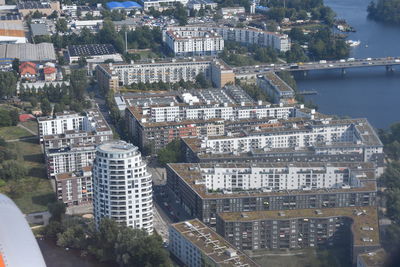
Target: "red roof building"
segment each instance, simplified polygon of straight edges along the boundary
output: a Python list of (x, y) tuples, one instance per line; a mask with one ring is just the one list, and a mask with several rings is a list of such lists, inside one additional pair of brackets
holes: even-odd
[(36, 64), (31, 62), (23, 62), (19, 67), (19, 71), (22, 78), (31, 79), (36, 78), (37, 71), (36, 70)]
[(43, 70), (45, 81), (52, 81), (56, 80), (56, 77), (57, 69), (53, 67), (45, 67)]
[(29, 114), (23, 114), (19, 115), (19, 121), (21, 122), (25, 122), (31, 120), (35, 120), (35, 117), (33, 115)]

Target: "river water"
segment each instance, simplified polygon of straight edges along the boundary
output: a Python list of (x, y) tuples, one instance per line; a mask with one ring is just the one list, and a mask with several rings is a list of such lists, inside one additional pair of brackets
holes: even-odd
[[(305, 77), (299, 74), (295, 76), (300, 90), (317, 90), (319, 95), (307, 96), (306, 99), (310, 99), (319, 106), (319, 111), (323, 113), (354, 117), (365, 117), (377, 128), (386, 128), (392, 123), (400, 120), (400, 66), (398, 66), (393, 73), (387, 73), (384, 67), (361, 68), (355, 69), (348, 69), (343, 77), (340, 70), (332, 70), (312, 71)], [(367, 19), (366, 8), (371, 0), (325, 0), (325, 4), (333, 9), (336, 13), (338, 18), (344, 19), (358, 31), (350, 34), (348, 39), (361, 41), (361, 45), (352, 49), (351, 56), (355, 58), (382, 57), (390, 56), (395, 57), (400, 57), (400, 26), (391, 26)]]

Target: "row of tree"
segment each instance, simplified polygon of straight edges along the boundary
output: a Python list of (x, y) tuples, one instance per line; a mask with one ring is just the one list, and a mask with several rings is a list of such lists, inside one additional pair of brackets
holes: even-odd
[(62, 202), (49, 205), (49, 210), (52, 215), (50, 223), (44, 228), (43, 233), (45, 237), (55, 239), (58, 246), (72, 248), (81, 250), (83, 254), (93, 255), (98, 261), (107, 263), (112, 266), (117, 265), (123, 267), (162, 266), (172, 266), (168, 253), (162, 246), (163, 242), (161, 237), (157, 234), (149, 235), (143, 230), (133, 229), (126, 226), (117, 224), (113, 219), (103, 218), (96, 230), (93, 220), (89, 220), (78, 217), (72, 217), (64, 218), (65, 207)]

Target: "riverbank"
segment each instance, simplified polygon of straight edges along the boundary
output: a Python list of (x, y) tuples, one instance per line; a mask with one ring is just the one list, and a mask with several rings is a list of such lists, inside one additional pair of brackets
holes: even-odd
[[(305, 78), (303, 75), (296, 75), (296, 79), (299, 90), (318, 90), (318, 95), (305, 96), (305, 100), (311, 100), (318, 105), (320, 112), (334, 115), (367, 118), (375, 128), (388, 128), (390, 124), (399, 120), (400, 107), (397, 102), (400, 97), (399, 85), (400, 81), (400, 68), (396, 67), (393, 73), (389, 73), (382, 67), (374, 67), (359, 69), (346, 69), (346, 74), (342, 76), (340, 70), (318, 71), (310, 71)], [(339, 17), (344, 19), (358, 31), (354, 33), (349, 33), (348, 39), (361, 41), (361, 45), (352, 49), (350, 57), (357, 58), (400, 56), (397, 44), (400, 42), (400, 28), (376, 22), (367, 18), (367, 13), (366, 9), (369, 2), (362, 0), (326, 0), (325, 4), (333, 9)]]

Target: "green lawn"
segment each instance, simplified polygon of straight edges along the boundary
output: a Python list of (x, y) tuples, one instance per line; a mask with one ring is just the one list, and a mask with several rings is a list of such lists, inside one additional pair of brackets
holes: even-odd
[[(28, 140), (8, 143), (8, 145), (18, 156), (18, 161), (23, 163), (27, 167), (28, 171), (27, 177), (20, 180), (6, 183), (6, 186), (0, 187), (0, 192), (8, 194), (16, 203), (22, 211), (24, 213), (29, 213), (47, 210), (47, 204), (51, 202), (55, 201), (55, 195), (52, 188), (50, 180), (46, 176), (46, 171), (44, 163), (43, 156), (40, 146), (37, 142), (37, 140), (31, 139), (33, 140)], [(15, 188), (15, 192), (13, 194), (13, 188)]]
[(24, 126), (37, 134), (38, 132), (38, 125), (37, 121), (29, 121), (20, 123), (21, 124)]
[(0, 130), (0, 137), (4, 138), (6, 140), (11, 140), (20, 138), (25, 137), (29, 137), (33, 136), (31, 133), (24, 129), (20, 127), (16, 126), (10, 126), (8, 127), (1, 127)]

